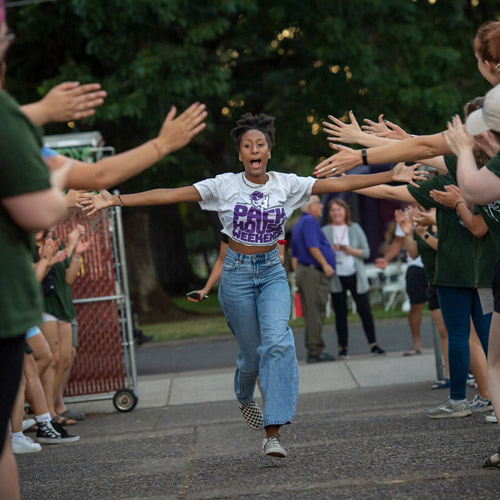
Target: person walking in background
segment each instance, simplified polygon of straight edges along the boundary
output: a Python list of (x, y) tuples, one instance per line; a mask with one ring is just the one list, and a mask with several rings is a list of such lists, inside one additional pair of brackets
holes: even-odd
[(329, 280), (334, 274), (336, 262), (335, 255), (318, 222), (323, 210), (323, 206), (318, 196), (311, 196), (310, 200), (301, 207), (302, 213), (299, 220), (292, 230), (292, 265), (296, 274), (296, 281), (305, 320), (305, 343), (307, 351), (307, 362), (312, 363), (336, 360), (331, 354), (324, 352), (325, 345), (322, 334), (326, 311), (326, 305), (328, 300)]
[(366, 235), (360, 225), (352, 221), (350, 209), (344, 200), (338, 198), (330, 201), (328, 205), (328, 224), (321, 228), (336, 254), (336, 273), (330, 278), (330, 288), (332, 303), (335, 315), (339, 352), (338, 357), (348, 359), (348, 322), (347, 291), (350, 292), (362, 321), (363, 328), (373, 355), (383, 355), (387, 353), (377, 345), (374, 322), (368, 295), (370, 285), (368, 279), (363, 260), (369, 257), (370, 251)]

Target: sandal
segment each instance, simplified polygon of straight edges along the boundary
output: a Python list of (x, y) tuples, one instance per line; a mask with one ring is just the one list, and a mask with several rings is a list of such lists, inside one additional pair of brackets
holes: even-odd
[(418, 349), (412, 348), (403, 353), (403, 356), (411, 356), (418, 355), (422, 354), (422, 351)]
[(65, 426), (74, 425), (78, 422), (76, 420), (64, 417), (64, 416), (57, 414), (56, 415), (53, 419), (54, 421), (60, 425)]
[(69, 409), (66, 409), (65, 411), (59, 414), (63, 417), (67, 419), (79, 421), (86, 419), (84, 413), (80, 412), (75, 412)]
[(494, 463), (489, 456), (483, 463), (482, 467), (486, 469), (500, 469), (500, 446), (496, 454), (497, 455), (499, 459), (495, 462)]
[(445, 378), (442, 380), (436, 380), (436, 381), (432, 387), (431, 385), (431, 390), (436, 390), (449, 388), (450, 386), (450, 380), (449, 378)]

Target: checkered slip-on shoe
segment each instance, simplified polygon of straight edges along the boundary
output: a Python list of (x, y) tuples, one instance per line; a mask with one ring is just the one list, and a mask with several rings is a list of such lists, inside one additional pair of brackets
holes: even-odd
[(240, 410), (242, 415), (246, 422), (252, 429), (259, 430), (263, 428), (263, 415), (262, 411), (258, 405), (255, 401), (251, 401), (245, 405), (240, 404)]

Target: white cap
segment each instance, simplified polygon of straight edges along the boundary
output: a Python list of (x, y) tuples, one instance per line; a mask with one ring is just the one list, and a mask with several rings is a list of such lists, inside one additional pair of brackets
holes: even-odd
[(472, 135), (477, 135), (485, 132), (489, 130), (500, 132), (500, 85), (497, 85), (486, 94), (485, 97), (482, 109), (479, 109), (473, 112), (467, 117), (466, 124), (467, 132)]

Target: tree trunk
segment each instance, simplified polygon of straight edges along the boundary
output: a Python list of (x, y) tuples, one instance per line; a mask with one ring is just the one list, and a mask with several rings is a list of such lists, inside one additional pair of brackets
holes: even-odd
[(138, 315), (141, 322), (150, 323), (184, 319), (189, 315), (175, 305), (164, 290), (161, 284), (154, 264), (153, 253), (151, 245), (150, 216), (147, 208), (136, 208), (135, 210), (123, 210), (124, 231), (128, 272), (131, 296), (134, 310)]

